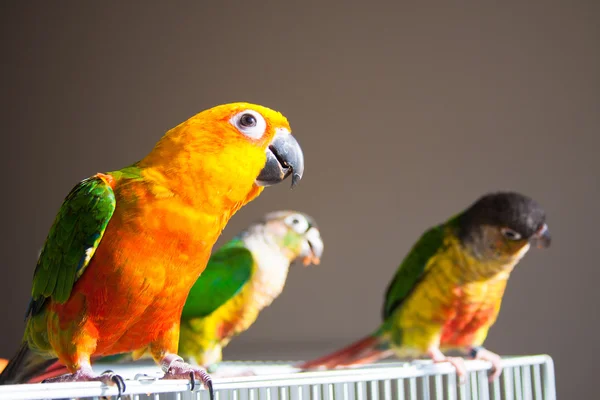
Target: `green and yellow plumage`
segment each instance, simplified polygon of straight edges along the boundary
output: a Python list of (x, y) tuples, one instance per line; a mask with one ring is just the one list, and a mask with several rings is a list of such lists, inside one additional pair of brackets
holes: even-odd
[(545, 221), (545, 213), (533, 200), (517, 193), (496, 193), (482, 197), (465, 211), (424, 233), (402, 262), (386, 291), (383, 309), (383, 323), (373, 334), (335, 353), (300, 365), (304, 369), (356, 365), (377, 360), (392, 354), (402, 357), (417, 357), (428, 354), (434, 361), (450, 361), (460, 369), (459, 360), (444, 356), (443, 351), (455, 349), (470, 352), (478, 358), (486, 357), (496, 364), (499, 356), (481, 348), (489, 329), (496, 320), (509, 276), (514, 267), (527, 252), (531, 243), (549, 246), (549, 236)]
[(179, 352), (184, 356), (195, 360), (199, 365), (213, 366), (222, 359), (222, 350), (233, 337), (248, 329), (255, 321), (260, 311), (269, 305), (280, 294), (284, 287), (290, 263), (299, 258), (303, 259), (305, 264), (318, 263), (322, 254), (323, 246), (318, 229), (313, 219), (304, 214), (290, 211), (282, 211), (268, 214), (260, 223), (254, 224), (220, 249), (212, 256), (204, 273), (197, 281), (190, 292), (182, 313), (180, 344)]
[[(221, 360), (221, 348), (228, 343), (230, 338), (228, 334), (230, 330), (245, 329), (256, 320), (259, 310), (251, 304), (255, 291), (260, 289), (251, 284), (251, 279), (256, 272), (257, 266), (252, 254), (243, 241), (237, 237), (218, 250), (209, 262), (210, 271), (197, 281), (189, 295), (182, 316), (180, 340), (180, 353), (202, 365), (210, 365)], [(248, 304), (252, 305), (247, 312), (242, 313)]]
[(414, 285), (406, 292), (405, 274), (400, 273), (393, 280), (386, 298), (389, 303), (383, 317), (393, 319), (390, 335), (394, 336), (390, 343), (399, 343), (397, 354), (401, 356), (418, 356), (426, 353), (431, 346), (438, 344), (441, 350), (458, 349), (482, 345), (490, 326), (495, 322), (510, 273), (522, 254), (508, 255), (495, 259), (483, 261), (464, 251), (455, 233), (455, 220), (450, 223), (436, 228), (424, 235), (424, 242), (429, 246), (437, 244), (436, 248), (424, 263), (415, 263), (411, 265), (423, 265), (423, 269), (418, 276), (424, 283), (420, 285)]

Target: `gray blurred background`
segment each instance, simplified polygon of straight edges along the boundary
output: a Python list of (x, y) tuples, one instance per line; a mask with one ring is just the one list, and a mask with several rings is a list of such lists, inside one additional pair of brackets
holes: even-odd
[(19, 342), (37, 253), (65, 195), (77, 181), (97, 172), (117, 169), (143, 157), (166, 130), (204, 109), (227, 101), (251, 101), (283, 111), (306, 154), (305, 180), (292, 192), (286, 184), (271, 188), (232, 219), (219, 244), (265, 213), (276, 209), (298, 209), (316, 217), (326, 244), (322, 266), (308, 269), (292, 268), (286, 290), (249, 331), (226, 348), (227, 359), (296, 359), (312, 357), (358, 338), (378, 325), (383, 292), (400, 261), (422, 231), (462, 209), (488, 190), (514, 189), (536, 198), (546, 209), (554, 241), (550, 251), (532, 251), (514, 273), (506, 293), (500, 317), (489, 336), (486, 346), (504, 355), (549, 353), (555, 358), (559, 396), (572, 399), (591, 391), (598, 351), (599, 268), (597, 262), (600, 190), (598, 158), (600, 115), (600, 3), (591, 1), (510, 5), (428, 6), (399, 1), (387, 5), (370, 2), (192, 2), (158, 6), (145, 2), (53, 2), (3, 2), (0, 6), (1, 51), (2, 197), (0, 308), (4, 328), (0, 343), (0, 356), (10, 357)]

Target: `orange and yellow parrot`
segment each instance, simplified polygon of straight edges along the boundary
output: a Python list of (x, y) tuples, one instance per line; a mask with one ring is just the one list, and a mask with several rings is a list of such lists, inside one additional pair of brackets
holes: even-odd
[[(91, 369), (91, 358), (134, 351), (138, 357), (147, 351), (165, 372), (164, 379), (188, 378), (201, 380), (213, 395), (210, 376), (201, 368), (186, 363), (177, 355), (181, 314), (189, 291), (205, 268), (214, 244), (232, 215), (244, 205), (259, 195), (264, 187), (281, 182), (291, 174), (293, 187), (302, 178), (304, 163), (302, 150), (291, 134), (287, 119), (276, 111), (250, 103), (234, 103), (219, 106), (203, 111), (168, 131), (146, 157), (128, 167), (108, 173), (99, 173), (78, 183), (65, 199), (52, 226), (37, 263), (22, 345), (0, 376), (1, 384), (24, 382), (58, 358), (70, 373), (48, 380), (53, 382), (98, 381), (117, 384), (120, 394), (126, 389), (122, 377), (107, 373), (98, 375)], [(48, 365), (39, 365), (37, 354), (47, 358)]]
[(425, 232), (402, 262), (386, 292), (383, 310), (383, 322), (377, 330), (365, 338), (339, 351), (297, 366), (304, 370), (358, 365), (376, 361), (394, 354), (405, 359), (427, 355), (435, 362), (451, 362), (462, 379), (466, 373), (463, 358), (449, 357), (443, 353), (449, 350), (465, 350), (472, 358), (490, 361), (494, 367), (493, 380), (501, 373), (500, 357), (482, 346), (489, 330), (498, 316), (503, 295), (510, 273), (532, 244), (542, 247), (550, 246), (550, 237), (544, 210), (531, 198), (510, 191), (484, 195), (462, 213)]
[[(204, 271), (190, 291), (182, 312), (178, 353), (186, 360), (203, 366), (215, 375), (218, 364), (222, 359), (222, 351), (232, 339), (252, 326), (262, 310), (270, 305), (283, 291), (291, 264), (300, 260), (304, 265), (319, 264), (324, 247), (320, 232), (314, 219), (306, 214), (294, 211), (276, 211), (267, 214), (259, 221), (252, 224), (212, 254)], [(58, 362), (31, 378), (30, 382), (36, 382), (66, 373), (66, 368)], [(98, 363), (119, 363), (132, 360), (134, 354), (129, 353), (99, 358)], [(221, 373), (220, 378), (253, 374), (252, 370), (239, 373)], [(4, 366), (0, 358), (0, 372)]]

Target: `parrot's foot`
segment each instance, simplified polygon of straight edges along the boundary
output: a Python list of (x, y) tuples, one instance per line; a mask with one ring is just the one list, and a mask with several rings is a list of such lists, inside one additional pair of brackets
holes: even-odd
[(108, 385), (116, 385), (118, 389), (118, 398), (120, 398), (126, 389), (126, 385), (124, 379), (119, 375), (114, 374), (112, 371), (108, 370), (97, 376), (90, 367), (87, 368), (82, 368), (71, 374), (66, 374), (46, 379), (41, 382), (42, 383), (76, 382), (89, 381), (98, 381)]
[(490, 383), (496, 379), (500, 376), (502, 371), (501, 358), (498, 354), (492, 352), (482, 347), (475, 347), (470, 350), (470, 354), (471, 358), (478, 360), (489, 361), (492, 365), (492, 369), (491, 373), (489, 377)]
[(165, 373), (162, 379), (190, 379), (191, 389), (193, 391), (195, 387), (195, 380), (197, 379), (201, 381), (204, 386), (209, 392), (210, 400), (214, 400), (214, 394), (212, 380), (209, 374), (205, 370), (200, 367), (191, 365), (187, 363), (180, 357), (174, 354), (167, 354), (160, 362), (162, 368)]
[(460, 384), (464, 384), (466, 381), (467, 372), (465, 362), (462, 357), (455, 357), (445, 356), (439, 349), (435, 348), (428, 349), (428, 353), (434, 363), (440, 363), (447, 362), (451, 364), (456, 370), (457, 375), (459, 379)]

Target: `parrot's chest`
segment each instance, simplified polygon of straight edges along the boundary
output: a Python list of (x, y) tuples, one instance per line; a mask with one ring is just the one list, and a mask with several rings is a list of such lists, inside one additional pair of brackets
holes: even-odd
[(178, 325), (181, 311), (191, 287), (206, 266), (212, 248), (222, 227), (215, 221), (181, 205), (173, 206), (160, 205), (150, 209), (113, 216), (100, 245), (85, 272), (77, 283), (76, 290), (85, 297), (85, 306), (88, 319), (95, 325), (100, 339), (96, 353), (110, 353), (133, 350), (153, 341), (161, 334), (172, 329), (174, 325)]
[(517, 261), (495, 260), (485, 263), (468, 255), (459, 246), (449, 246), (449, 250), (439, 254), (431, 261), (422, 279), (416, 286), (394, 316), (393, 336), (396, 343), (410, 350), (415, 349), (422, 353), (434, 345), (443, 348), (463, 348), (482, 341), (487, 333), (487, 329), (494, 323), (500, 309), (500, 305), (509, 274)]
[(260, 311), (271, 304), (281, 293), (285, 285), (290, 263), (277, 247), (260, 239), (250, 237), (245, 239), (246, 247), (252, 252), (255, 265), (251, 279), (241, 292), (226, 305), (228, 318), (224, 318), (218, 336), (222, 338), (230, 337), (247, 329), (254, 323)]
[(271, 304), (274, 299), (280, 295), (285, 285), (289, 269), (290, 263), (289, 259), (281, 252), (277, 245), (260, 240), (247, 239), (246, 244), (251, 251), (253, 255), (256, 267), (250, 283), (255, 303), (259, 310)]
[(482, 282), (477, 282), (466, 284), (453, 288), (451, 292), (451, 301), (445, 312), (445, 319), (442, 330), (440, 341), (441, 347), (460, 347), (472, 345), (481, 329), (489, 327), (496, 319), (499, 309), (506, 282), (499, 280), (498, 281)]

